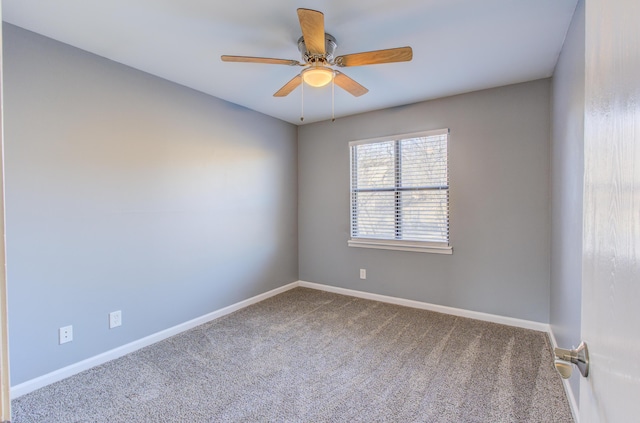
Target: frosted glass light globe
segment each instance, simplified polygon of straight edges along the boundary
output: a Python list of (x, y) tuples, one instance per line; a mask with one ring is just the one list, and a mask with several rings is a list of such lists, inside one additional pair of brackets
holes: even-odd
[(309, 85), (313, 87), (320, 87), (324, 86), (328, 84), (333, 80), (334, 74), (333, 70), (325, 67), (314, 67), (306, 69), (302, 73), (303, 81)]

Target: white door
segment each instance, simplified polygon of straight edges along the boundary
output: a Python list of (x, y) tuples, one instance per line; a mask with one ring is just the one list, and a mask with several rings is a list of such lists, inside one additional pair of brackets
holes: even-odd
[(597, 422), (640, 422), (640, 23), (640, 0), (586, 0), (586, 61), (585, 170), (583, 259), (582, 336), (588, 345), (591, 363), (589, 377), (580, 381), (580, 423)]

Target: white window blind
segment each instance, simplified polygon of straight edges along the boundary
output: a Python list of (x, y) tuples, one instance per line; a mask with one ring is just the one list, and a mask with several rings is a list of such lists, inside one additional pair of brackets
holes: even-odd
[(449, 250), (449, 192), (448, 169), (448, 129), (383, 139), (350, 143), (351, 155), (351, 239), (348, 245), (381, 248), (406, 247), (399, 249), (421, 250), (425, 247)]

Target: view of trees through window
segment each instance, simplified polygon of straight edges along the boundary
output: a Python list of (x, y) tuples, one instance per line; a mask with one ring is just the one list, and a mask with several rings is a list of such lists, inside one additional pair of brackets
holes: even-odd
[(364, 143), (357, 143), (351, 146), (351, 238), (365, 238), (389, 240), (420, 241), (449, 244), (449, 213), (448, 200), (449, 194), (447, 160), (447, 148), (448, 134), (421, 136), (402, 139)]

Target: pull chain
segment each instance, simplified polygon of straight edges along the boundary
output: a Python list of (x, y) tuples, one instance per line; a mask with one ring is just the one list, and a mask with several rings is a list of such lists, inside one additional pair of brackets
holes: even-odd
[(303, 121), (304, 121), (304, 79), (301, 84), (301, 115), (300, 120)]
[(335, 90), (335, 78), (336, 77), (332, 78), (332, 122), (336, 121), (335, 120), (334, 104)]

